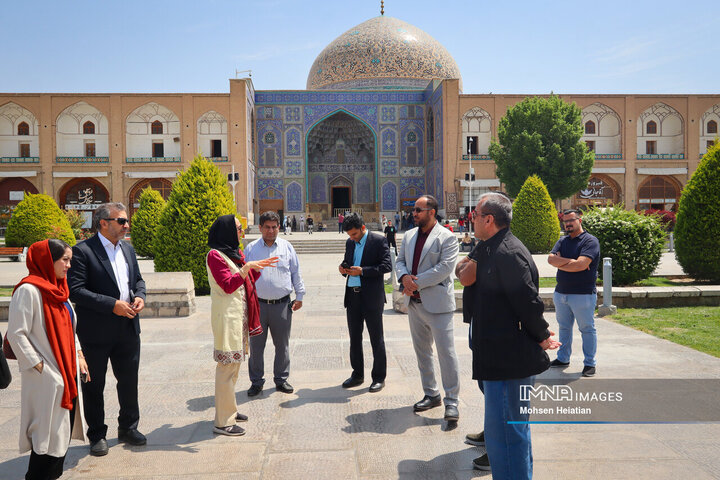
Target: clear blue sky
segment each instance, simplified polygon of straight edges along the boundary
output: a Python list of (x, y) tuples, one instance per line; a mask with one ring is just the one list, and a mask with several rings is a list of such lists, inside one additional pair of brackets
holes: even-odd
[[(163, 0), (108, 0), (36, 1), (8, 2), (2, 6), (3, 46), (0, 52), (0, 92), (149, 92), (228, 93), (228, 79), (235, 77), (235, 70), (250, 70), (257, 90), (305, 89), (308, 70), (322, 49), (344, 31), (379, 14), (379, 0), (252, 0), (167, 1)], [(720, 93), (720, 43), (717, 1), (615, 0), (596, 2), (581, 1), (387, 0), (384, 13), (415, 25), (439, 40), (455, 58), (463, 75), (464, 93), (716, 93)]]

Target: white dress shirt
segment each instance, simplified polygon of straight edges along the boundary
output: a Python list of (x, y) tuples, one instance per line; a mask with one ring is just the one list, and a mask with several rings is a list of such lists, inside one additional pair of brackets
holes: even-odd
[(99, 238), (108, 256), (115, 276), (115, 279), (120, 291), (120, 297), (119, 299), (127, 302), (131, 302), (129, 291), (129, 274), (127, 261), (124, 255), (119, 240), (115, 246), (106, 238), (102, 234), (98, 232)]

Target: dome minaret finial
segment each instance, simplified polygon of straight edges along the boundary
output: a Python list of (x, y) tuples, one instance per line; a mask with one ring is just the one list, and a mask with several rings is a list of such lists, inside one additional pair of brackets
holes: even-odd
[(384, 0), (381, 0), (381, 16), (384, 16)]

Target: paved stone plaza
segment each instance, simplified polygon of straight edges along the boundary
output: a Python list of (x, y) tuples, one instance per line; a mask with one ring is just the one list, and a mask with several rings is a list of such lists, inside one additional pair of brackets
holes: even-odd
[[(65, 478), (74, 479), (211, 479), (358, 479), (415, 478), (442, 479), (492, 478), (489, 472), (472, 471), (471, 461), (485, 450), (463, 444), (464, 434), (482, 429), (483, 398), (471, 376), (471, 355), (467, 345), (467, 329), (458, 313), (455, 317), (456, 346), (461, 366), (460, 419), (456, 429), (448, 429), (441, 407), (416, 415), (410, 405), (423, 397), (406, 316), (386, 309), (384, 325), (388, 356), (388, 375), (385, 389), (376, 394), (368, 393), (369, 380), (361, 387), (344, 391), (339, 384), (350, 375), (348, 337), (342, 305), (343, 281), (336, 269), (342, 255), (300, 255), (301, 268), (308, 291), (303, 308), (295, 314), (291, 345), (291, 383), (297, 391), (289, 395), (274, 391), (271, 371), (266, 371), (267, 389), (256, 399), (247, 398), (247, 366), (243, 365), (237, 387), (238, 410), (250, 416), (245, 437), (218, 437), (212, 433), (214, 378), (208, 297), (198, 297), (198, 311), (190, 317), (149, 319), (143, 321), (140, 381), (141, 431), (149, 437), (147, 447), (128, 447), (116, 444), (117, 403), (111, 374), (106, 389), (110, 452), (105, 458), (90, 457), (87, 446), (73, 441), (67, 455)], [(720, 478), (720, 425), (535, 425), (532, 428), (536, 479), (702, 479)], [(720, 360), (695, 351), (598, 318), (598, 378), (720, 378)], [(20, 404), (19, 375), (8, 389), (0, 392), (0, 479), (19, 479), (24, 475), (29, 455), (17, 455)], [(11, 284), (23, 275), (20, 265), (0, 261), (0, 284)], [(579, 377), (582, 364), (578, 334), (571, 367), (564, 372), (550, 371), (544, 375)], [(273, 349), (268, 341), (266, 369), (272, 364)], [(371, 356), (366, 334), (365, 349), (369, 375)], [(552, 330), (557, 330), (553, 314), (546, 314)], [(152, 272), (152, 262), (142, 261), (141, 269)], [(6, 331), (7, 323), (0, 323), (0, 332)], [(10, 364), (17, 375), (17, 363)]]

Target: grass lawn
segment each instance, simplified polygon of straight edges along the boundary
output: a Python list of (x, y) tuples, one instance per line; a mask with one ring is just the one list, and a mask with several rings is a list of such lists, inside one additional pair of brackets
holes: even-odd
[(715, 356), (720, 357), (720, 314), (720, 307), (682, 307), (680, 308), (639, 309), (620, 309), (617, 314), (609, 317), (616, 322), (673, 342), (690, 347), (699, 351)]
[(0, 288), (0, 297), (4, 297), (2, 296), (8, 297), (12, 295), (13, 288)]

